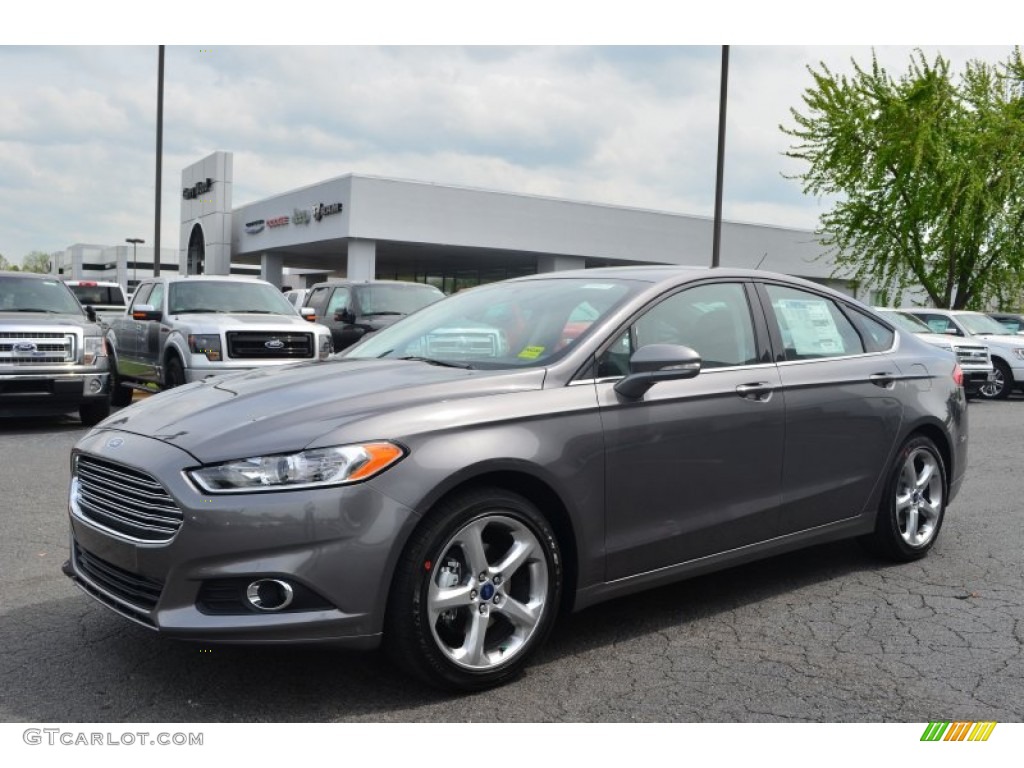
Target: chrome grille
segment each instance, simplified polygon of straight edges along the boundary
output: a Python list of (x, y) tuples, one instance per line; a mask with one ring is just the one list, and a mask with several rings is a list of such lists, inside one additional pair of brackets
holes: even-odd
[(163, 587), (162, 582), (132, 573), (110, 563), (83, 549), (75, 540), (73, 546), (73, 555), (78, 571), (88, 579), (95, 586), (127, 607), (143, 612), (152, 611), (159, 600)]
[(961, 364), (982, 365), (987, 365), (990, 360), (990, 354), (986, 347), (979, 347), (963, 346), (957, 345), (955, 349), (958, 360)]
[(315, 354), (313, 333), (275, 332), (248, 332), (230, 332), (226, 333), (228, 356), (234, 359), (304, 359), (313, 358)]
[(442, 331), (433, 333), (427, 336), (427, 356), (437, 358), (482, 357), (494, 357), (500, 355), (498, 337), (496, 333), (469, 331)]
[(72, 497), (82, 517), (106, 529), (130, 539), (152, 542), (170, 541), (182, 524), (183, 516), (175, 501), (157, 480), (145, 472), (91, 456), (78, 454), (72, 487)]
[(54, 332), (25, 330), (21, 331), (0, 333), (0, 364), (23, 365), (33, 365), (76, 362), (76, 338), (74, 334)]

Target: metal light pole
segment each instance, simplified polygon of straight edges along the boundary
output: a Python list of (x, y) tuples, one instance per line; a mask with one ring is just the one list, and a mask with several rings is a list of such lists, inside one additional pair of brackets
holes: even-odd
[(722, 195), (724, 168), (725, 134), (729, 53), (729, 46), (725, 44), (722, 48), (721, 80), (718, 145), (714, 221), (713, 228), (713, 246), (711, 266), (717, 268), (720, 264), (721, 231), (722, 219)]
[(134, 283), (132, 292), (134, 293), (135, 285), (137, 285), (137, 253), (136, 248), (138, 244), (143, 244), (146, 242), (142, 239), (136, 238), (128, 238), (124, 241), (133, 245), (133, 283)]
[(163, 139), (163, 111), (164, 89), (164, 45), (159, 45), (158, 50), (158, 74), (157, 107), (156, 158), (156, 168), (154, 234), (154, 253), (153, 272), (154, 276), (160, 276), (161, 226), (162, 149)]

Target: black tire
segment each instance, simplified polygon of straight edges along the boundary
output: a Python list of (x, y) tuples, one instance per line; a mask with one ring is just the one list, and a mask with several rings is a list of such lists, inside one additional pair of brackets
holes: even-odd
[(115, 407), (123, 407), (128, 405), (132, 402), (133, 396), (133, 392), (131, 388), (122, 386), (120, 377), (117, 370), (117, 359), (112, 353), (109, 359), (110, 371), (109, 375), (110, 389), (110, 404)]
[(172, 353), (168, 358), (164, 376), (164, 389), (171, 389), (186, 384), (186, 380), (183, 366), (179, 358)]
[(947, 473), (941, 454), (929, 438), (918, 436), (905, 443), (894, 460), (879, 508), (874, 532), (862, 540), (869, 550), (887, 559), (899, 562), (909, 562), (924, 557), (936, 542), (944, 517), (948, 491)]
[[(516, 493), (497, 488), (481, 488), (462, 493), (438, 504), (413, 535), (397, 565), (390, 591), (383, 644), (395, 663), (433, 686), (456, 691), (477, 691), (503, 684), (519, 674), (553, 628), (561, 598), (564, 565), (553, 529), (535, 505)], [(513, 550), (526, 553), (511, 564), (505, 559)], [(440, 610), (439, 603), (447, 596), (449, 608)]]
[(999, 359), (992, 360), (995, 371), (995, 380), (982, 386), (979, 391), (979, 396), (985, 399), (992, 400), (1003, 400), (1008, 398), (1015, 384), (1011, 370), (1005, 362)]
[(80, 403), (79, 412), (81, 422), (86, 426), (92, 427), (109, 416), (111, 411), (111, 403), (109, 399)]

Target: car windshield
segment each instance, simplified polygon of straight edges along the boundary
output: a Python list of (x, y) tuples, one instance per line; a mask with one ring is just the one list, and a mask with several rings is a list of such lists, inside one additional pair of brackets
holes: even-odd
[(932, 329), (922, 321), (911, 315), (897, 311), (881, 310), (880, 314), (894, 325), (901, 329), (914, 333), (933, 333)]
[(425, 308), (408, 318), (371, 336), (341, 355), (350, 358), (425, 358), (439, 362), (488, 369), (537, 367), (549, 364), (589, 333), (590, 329), (646, 284), (605, 278), (547, 278), (495, 283), (467, 290)]
[(7, 276), (0, 276), (0, 312), (53, 313), (83, 315), (83, 311), (79, 303), (61, 280), (53, 279), (42, 279)]
[(966, 328), (969, 333), (981, 335), (1013, 335), (1002, 325), (987, 315), (972, 313), (956, 314), (957, 320)]
[(430, 284), (376, 284), (357, 286), (359, 305), (363, 315), (386, 314), (410, 314), (443, 298), (444, 294), (438, 289)]
[(169, 292), (168, 311), (173, 314), (208, 312), (233, 313), (249, 313), (295, 315), (295, 310), (280, 291), (269, 284), (224, 280), (196, 280), (171, 283)]

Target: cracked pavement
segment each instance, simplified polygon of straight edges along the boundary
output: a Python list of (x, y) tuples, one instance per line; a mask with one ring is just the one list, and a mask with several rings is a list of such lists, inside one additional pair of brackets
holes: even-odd
[(562, 619), (552, 637), (520, 679), (498, 690), (458, 697), (444, 696), (407, 679), (378, 654), (347, 653), (320, 647), (206, 646), (169, 640), (129, 623), (81, 594), (59, 571), (67, 555), (66, 499), (69, 449), (86, 431), (74, 420), (0, 422), (0, 492), (4, 529), (0, 544), (0, 717), (7, 722), (332, 722), (610, 721), (700, 722), (927, 722), (931, 720), (1024, 721), (1024, 475), (1021, 471), (1024, 397), (1004, 402), (972, 402), (970, 464), (964, 488), (948, 512), (936, 547), (924, 561), (898, 566), (880, 563), (852, 541), (817, 547), (602, 604)]

